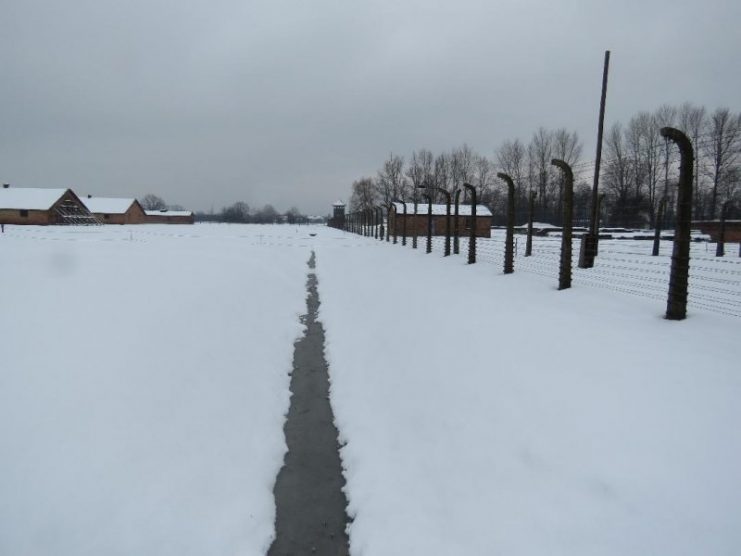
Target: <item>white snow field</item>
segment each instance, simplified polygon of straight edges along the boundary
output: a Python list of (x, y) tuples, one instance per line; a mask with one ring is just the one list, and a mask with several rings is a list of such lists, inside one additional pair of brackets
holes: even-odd
[[(592, 288), (579, 270), (571, 290), (557, 291), (557, 269), (534, 257), (530, 265), (538, 274), (516, 269), (526, 263), (518, 256), (514, 275), (503, 276), (500, 257), (467, 267), (463, 243), (460, 256), (443, 259), (439, 251), (425, 256), (423, 237), (418, 250), (327, 230), (317, 252), (321, 320), (325, 323), (331, 380), (331, 398), (341, 438), (350, 515), (355, 519), (349, 528), (352, 556), (435, 555), (619, 556), (741, 554), (741, 347), (738, 318), (691, 305), (687, 321), (664, 321), (665, 298), (628, 296), (610, 285), (605, 254), (617, 244), (603, 244), (595, 275), (605, 288)], [(642, 275), (652, 289), (651, 275), (622, 256), (640, 291)], [(730, 274), (710, 274), (727, 278), (728, 301), (739, 281)], [(701, 261), (704, 266), (721, 269), (723, 261)]]
[(151, 226), (83, 228), (6, 227), (0, 247), (0, 555), (264, 555), (273, 538), (275, 510), (272, 489), (286, 449), (283, 434), (294, 340), (304, 331), (298, 317), (305, 312), (307, 260), (315, 249), (333, 408), (341, 439), (352, 556), (532, 556), (733, 555), (741, 553), (741, 346), (736, 305), (741, 288), (736, 244), (718, 261), (694, 245), (689, 318), (679, 323), (663, 320), (668, 243), (659, 260), (633, 256), (651, 243), (602, 243), (596, 269), (575, 272), (573, 289), (558, 292), (553, 239), (537, 239), (532, 259), (516, 258), (514, 275), (501, 275), (501, 236), (482, 242), (478, 265), (465, 265), (465, 240), (459, 257), (442, 258), (440, 237), (432, 254), (392, 244), (322, 227), (213, 225)]
[(289, 384), (294, 340), (302, 334), (299, 316), (305, 312), (307, 261), (311, 253), (307, 228), (214, 225), (146, 227), (7, 227), (0, 240), (0, 554), (11, 556), (64, 555), (264, 555), (274, 535), (275, 510), (272, 489), (286, 449), (282, 429), (289, 402)]

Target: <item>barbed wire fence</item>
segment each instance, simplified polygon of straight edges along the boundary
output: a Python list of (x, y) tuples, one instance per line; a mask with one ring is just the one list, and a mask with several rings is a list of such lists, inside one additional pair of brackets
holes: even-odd
[[(684, 210), (685, 215), (684, 230), (677, 232), (684, 242), (685, 258), (689, 259), (682, 262), (675, 249), (664, 246), (664, 255), (652, 253), (653, 242), (642, 239), (628, 239), (602, 240), (593, 268), (580, 268), (574, 264), (570, 253), (567, 262), (574, 287), (587, 286), (660, 301), (666, 300), (669, 291), (667, 318), (671, 318), (671, 306), (679, 296), (681, 309), (679, 319), (683, 319), (686, 306), (741, 319), (741, 259), (730, 256), (709, 256), (708, 242), (690, 243), (689, 226), (690, 203)], [(525, 235), (518, 235), (515, 239), (512, 256), (515, 272), (525, 272), (547, 278), (561, 287), (565, 262), (563, 256), (564, 245), (573, 247), (581, 239), (575, 236), (571, 242), (564, 243), (560, 233), (535, 237), (531, 256), (525, 256)], [(497, 265), (501, 269), (507, 255), (505, 229), (495, 230), (490, 237), (475, 237), (475, 260), (485, 264)], [(370, 231), (357, 224), (368, 221), (365, 212), (348, 215), (347, 230), (373, 236)], [(432, 235), (429, 254), (446, 255), (446, 238), (440, 235)], [(462, 235), (457, 239), (460, 246), (457, 257), (469, 251), (469, 237)], [(688, 183), (692, 176), (685, 163), (685, 169), (679, 172), (680, 183)], [(677, 266), (681, 272), (680, 281), (687, 283), (687, 289), (677, 291)], [(395, 216), (389, 207), (388, 226), (394, 224)], [(692, 151), (690, 146), (688, 159), (681, 162), (691, 162)], [(577, 166), (580, 175), (588, 166)], [(667, 133), (676, 130), (666, 127)], [(741, 244), (738, 252), (741, 257)]]

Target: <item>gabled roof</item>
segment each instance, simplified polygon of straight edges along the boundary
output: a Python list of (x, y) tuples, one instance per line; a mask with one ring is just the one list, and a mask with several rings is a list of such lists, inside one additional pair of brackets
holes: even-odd
[[(447, 204), (432, 204), (432, 216), (447, 215)], [(428, 203), (424, 201), (419, 201), (417, 205), (417, 215), (428, 215)], [(490, 210), (484, 205), (476, 204), (476, 210), (477, 216), (492, 216)], [(471, 216), (471, 205), (465, 204), (459, 204), (459, 216)], [(403, 215), (404, 209), (404, 203), (398, 202), (393, 203), (397, 214)], [(414, 203), (406, 202), (407, 215), (414, 215)], [(451, 216), (455, 215), (455, 210), (454, 205), (451, 205)]]
[(92, 197), (82, 199), (83, 202), (92, 213), (121, 214), (125, 214), (134, 203), (137, 202), (135, 198), (116, 198)]
[(10, 188), (0, 188), (0, 209), (35, 210), (48, 210), (69, 190), (64, 188), (20, 188), (10, 187)]

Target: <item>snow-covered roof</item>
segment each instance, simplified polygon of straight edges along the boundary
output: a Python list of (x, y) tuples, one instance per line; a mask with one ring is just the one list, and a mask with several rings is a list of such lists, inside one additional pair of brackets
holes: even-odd
[[(447, 215), (447, 204), (432, 204), (432, 215)], [(428, 203), (424, 201), (419, 201), (417, 205), (417, 214), (428, 215)], [(459, 204), (459, 216), (471, 216), (471, 205), (463, 204)], [(492, 216), (490, 211), (486, 206), (478, 204), (476, 207), (477, 216)], [(397, 214), (403, 214), (404, 210), (404, 203), (398, 202), (394, 203)], [(414, 203), (407, 202), (406, 205), (408, 215), (414, 214)], [(451, 215), (455, 215), (455, 208), (451, 203)]]
[[(547, 229), (561, 229), (560, 227), (547, 223), (545, 223), (533, 222), (533, 228), (542, 230)], [(525, 223), (519, 226), (514, 226), (517, 228), (527, 228), (527, 223)]]
[(333, 207), (340, 207), (340, 206), (344, 207), (345, 205), (346, 204), (342, 201), (340, 200), (333, 202)]
[(127, 212), (131, 206), (136, 200), (133, 198), (114, 198), (93, 197), (81, 199), (91, 213), (123, 214)]
[(193, 215), (192, 211), (182, 210), (184, 211), (176, 210), (170, 210), (165, 209), (161, 210), (145, 210), (146, 215), (151, 216), (191, 216)]
[(68, 189), (62, 188), (11, 188), (0, 188), (0, 209), (47, 210), (63, 196)]

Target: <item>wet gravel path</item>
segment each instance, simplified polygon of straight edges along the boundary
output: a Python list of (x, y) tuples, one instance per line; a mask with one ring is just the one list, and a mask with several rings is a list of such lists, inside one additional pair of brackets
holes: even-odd
[[(323, 326), (317, 319), (319, 300), (316, 275), (310, 271), (307, 283), (307, 314), (302, 317), (307, 327), (304, 337), (296, 342), (291, 383), (291, 404), (284, 429), (288, 450), (274, 489), (277, 510), (276, 521), (276, 538), (267, 556), (292, 556), (316, 554), (324, 556), (345, 556), (349, 554), (348, 539), (345, 531), (348, 520), (346, 513), (347, 501), (341, 489), (345, 485), (338, 449), (337, 433), (329, 400), (328, 366), (324, 354), (325, 336)], [(315, 255), (312, 251), (308, 268), (315, 269)]]

